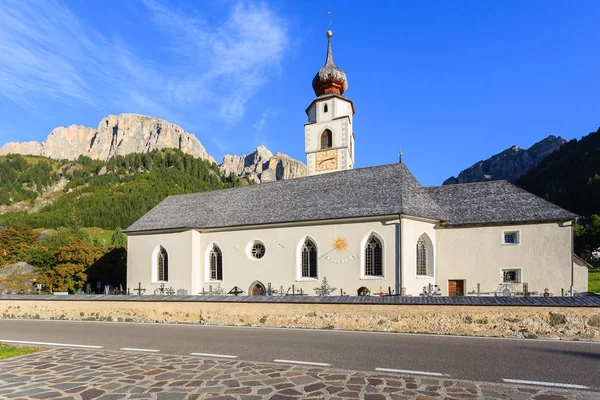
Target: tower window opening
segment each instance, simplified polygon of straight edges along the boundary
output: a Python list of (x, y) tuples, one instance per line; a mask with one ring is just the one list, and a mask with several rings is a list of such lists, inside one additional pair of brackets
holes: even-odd
[(327, 129), (322, 133), (321, 138), (321, 149), (327, 149), (332, 147), (332, 132)]
[(328, 111), (328, 105), (326, 104), (324, 104), (323, 111), (325, 113), (329, 112)]

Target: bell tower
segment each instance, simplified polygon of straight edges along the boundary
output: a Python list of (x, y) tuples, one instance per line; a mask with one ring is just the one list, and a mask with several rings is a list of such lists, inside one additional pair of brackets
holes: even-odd
[(308, 175), (314, 175), (343, 170), (352, 169), (354, 165), (354, 135), (352, 125), (352, 121), (354, 113), (354, 107), (353, 102), (343, 96), (348, 86), (345, 72), (334, 64), (331, 43), (332, 31), (328, 30), (326, 34), (328, 41), (326, 61), (324, 65), (313, 78), (312, 86), (317, 97), (306, 110), (308, 121), (305, 125), (305, 150), (307, 158)]

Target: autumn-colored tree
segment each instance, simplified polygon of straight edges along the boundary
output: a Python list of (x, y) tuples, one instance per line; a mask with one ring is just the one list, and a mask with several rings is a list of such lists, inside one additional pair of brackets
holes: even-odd
[(0, 267), (12, 263), (23, 260), (28, 249), (29, 249), (36, 244), (38, 240), (38, 236), (30, 227), (20, 224), (7, 226), (0, 234)]
[(56, 264), (47, 268), (41, 270), (39, 281), (46, 288), (56, 291), (67, 291), (73, 293), (84, 287), (87, 279), (87, 275), (86, 270), (92, 266), (103, 254), (103, 250), (95, 247), (79, 239), (73, 238), (69, 238), (65, 244), (53, 252), (56, 259)]

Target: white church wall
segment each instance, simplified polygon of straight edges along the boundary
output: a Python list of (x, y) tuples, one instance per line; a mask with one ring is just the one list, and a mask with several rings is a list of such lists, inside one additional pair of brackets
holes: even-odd
[(587, 266), (580, 265), (574, 262), (574, 290), (577, 292), (588, 292), (588, 275), (589, 271)]
[(308, 121), (312, 123), (316, 122), (316, 104), (315, 102), (308, 110)]
[[(234, 231), (202, 232), (201, 237), (202, 286), (207, 290), (209, 285), (216, 289), (217, 282), (208, 282), (208, 253), (214, 242), (221, 248), (223, 261), (223, 279), (220, 286), (228, 291), (236, 285), (247, 293), (254, 282), (259, 281), (266, 287), (271, 282), (273, 289), (279, 290), (282, 285), (285, 291), (294, 284), (297, 289), (301, 289), (311, 295), (315, 295), (314, 289), (319, 286), (325, 276), (330, 285), (351, 295), (356, 295), (358, 287), (365, 286), (373, 292), (377, 292), (382, 288), (386, 291), (388, 286), (394, 287), (395, 246), (396, 232), (394, 224), (385, 225), (379, 221), (326, 224), (306, 226), (275, 227), (259, 229), (242, 229)], [(384, 277), (365, 277), (363, 272), (364, 246), (368, 237), (373, 231), (383, 240), (384, 249), (383, 265)], [(307, 235), (316, 243), (318, 251), (318, 278), (314, 279), (300, 277), (300, 250)], [(254, 259), (250, 253), (251, 243), (256, 240), (262, 242), (266, 248), (266, 252), (262, 259)], [(337, 237), (347, 240), (347, 250), (337, 251), (333, 245)]]
[[(517, 270), (520, 282), (510, 285), (513, 291), (522, 291), (522, 282), (529, 283), (529, 291), (536, 291), (541, 294), (546, 287), (555, 295), (561, 293), (561, 289), (569, 290), (571, 275), (571, 226), (567, 223), (541, 223), (537, 224), (483, 227), (445, 228), (437, 230), (438, 255), (437, 260), (436, 283), (440, 286), (443, 295), (448, 295), (448, 280), (465, 280), (465, 292), (476, 291), (479, 282), (481, 292), (491, 292), (499, 290), (504, 270)], [(504, 234), (508, 232), (517, 232), (519, 244), (504, 244)]]
[[(406, 289), (406, 294), (417, 295), (422, 292), (424, 286), (436, 283), (436, 259), (438, 258), (437, 251), (435, 223), (405, 217), (402, 220), (402, 229), (401, 233), (402, 239), (402, 286)], [(427, 253), (428, 261), (430, 264), (427, 275), (417, 275), (417, 242), (422, 235), (426, 235), (430, 242), (432, 248)]]
[(183, 232), (140, 235), (128, 235), (127, 271), (127, 287), (132, 290), (140, 284), (146, 290), (145, 294), (153, 294), (155, 289), (159, 288), (162, 282), (157, 281), (156, 260), (156, 250), (161, 246), (167, 250), (168, 256), (168, 280), (164, 283), (167, 288), (172, 286), (175, 290), (186, 289), (190, 295), (196, 290), (199, 283), (195, 284), (193, 278), (199, 279), (197, 272), (200, 266), (198, 257), (200, 237), (199, 232), (192, 230)]
[(353, 111), (351, 103), (345, 100), (338, 98), (334, 98), (331, 100), (333, 108), (332, 118), (337, 118), (347, 116), (351, 124), (352, 122)]
[(316, 152), (321, 150), (321, 136), (324, 130), (329, 129), (332, 133), (332, 148), (338, 148), (342, 146), (345, 141), (343, 137), (344, 128), (343, 123), (347, 119), (338, 119), (336, 120), (332, 120), (325, 123), (321, 123), (309, 125), (306, 126), (306, 144), (305, 142), (306, 152)]

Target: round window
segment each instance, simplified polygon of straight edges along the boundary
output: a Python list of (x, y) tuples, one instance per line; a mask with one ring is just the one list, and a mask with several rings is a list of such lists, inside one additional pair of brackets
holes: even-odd
[(266, 253), (266, 249), (263, 243), (257, 242), (256, 242), (252, 245), (251, 252), (252, 256), (257, 259), (261, 259), (265, 254)]

